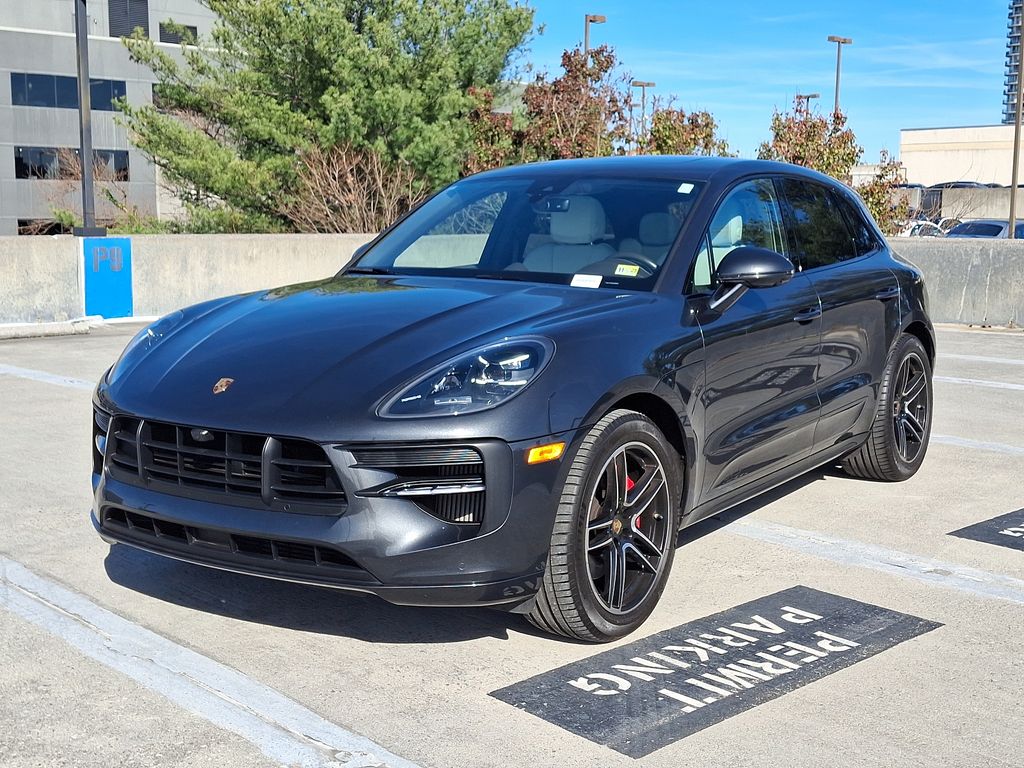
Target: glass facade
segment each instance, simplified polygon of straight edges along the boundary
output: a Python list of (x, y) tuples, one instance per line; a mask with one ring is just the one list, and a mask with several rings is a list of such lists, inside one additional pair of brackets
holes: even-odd
[[(15, 177), (19, 179), (58, 180), (78, 180), (81, 174), (77, 148), (15, 146)], [(130, 181), (128, 150), (112, 150), (98, 149), (93, 151), (95, 175), (97, 181)]]
[[(67, 76), (11, 72), (12, 105), (19, 106), (78, 109), (79, 104), (77, 77)], [(115, 100), (124, 98), (126, 94), (126, 81), (98, 79), (90, 79), (90, 95), (91, 109), (99, 111), (116, 111)]]

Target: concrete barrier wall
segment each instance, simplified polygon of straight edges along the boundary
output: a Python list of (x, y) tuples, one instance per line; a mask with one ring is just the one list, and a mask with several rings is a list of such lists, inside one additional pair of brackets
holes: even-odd
[(977, 238), (891, 238), (890, 243), (893, 250), (918, 266), (924, 274), (930, 301), (930, 312), (933, 322), (1004, 325), (1013, 324), (1020, 327), (1024, 321), (1024, 241), (992, 240)]
[(138, 315), (161, 315), (178, 308), (216, 297), (330, 277), (349, 261), (355, 250), (373, 235), (223, 235), (139, 236), (132, 238), (134, 313)]
[(19, 322), (45, 322), (62, 321), (80, 317), (85, 313), (81, 278), (79, 250), (73, 238), (27, 237), (0, 237), (0, 323)]
[[(132, 274), (134, 315), (141, 316), (162, 315), (175, 309), (216, 297), (329, 277), (348, 262), (356, 248), (374, 236), (354, 234), (350, 235), (228, 235), (132, 236)], [(83, 280), (79, 240), (68, 236), (56, 237), (0, 237), (0, 323), (29, 323), (67, 320), (84, 315)]]
[[(134, 313), (139, 316), (162, 315), (177, 308), (211, 298), (328, 277), (339, 270), (371, 235), (199, 235), (195, 236), (138, 236), (132, 238)], [(1007, 325), (1024, 323), (1024, 242), (974, 239), (893, 238), (891, 247), (923, 270), (928, 285), (933, 319), (937, 322)], [(84, 309), (80, 244), (72, 237), (1, 237), (0, 242), (0, 323), (28, 323), (65, 320), (82, 316)]]

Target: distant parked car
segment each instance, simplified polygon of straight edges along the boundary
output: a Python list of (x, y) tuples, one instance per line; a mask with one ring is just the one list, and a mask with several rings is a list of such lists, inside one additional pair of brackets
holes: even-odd
[(903, 237), (942, 237), (946, 234), (938, 225), (926, 220), (909, 221), (901, 230), (898, 236)]
[(975, 181), (962, 181), (952, 181), (930, 185), (926, 188), (932, 190), (943, 189), (976, 189), (987, 188), (986, 184)]
[(950, 217), (939, 219), (938, 226), (943, 232), (948, 234), (950, 230), (961, 223), (960, 218)]
[[(947, 233), (946, 237), (955, 238), (989, 238), (1004, 239), (1008, 238), (1009, 226), (1008, 220), (990, 219), (978, 219), (963, 222), (955, 226)], [(1018, 222), (1015, 227), (1015, 238), (1019, 239), (1024, 238), (1024, 222)]]

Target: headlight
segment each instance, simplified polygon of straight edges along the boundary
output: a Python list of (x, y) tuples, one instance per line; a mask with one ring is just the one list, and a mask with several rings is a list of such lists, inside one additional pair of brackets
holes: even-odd
[(183, 312), (179, 310), (161, 318), (143, 329), (133, 337), (123, 351), (115, 364), (108, 372), (106, 378), (107, 384), (113, 384), (123, 373), (131, 368), (157, 343), (168, 334), (180, 323), (184, 316)]
[(378, 412), (381, 416), (398, 418), (457, 415), (476, 412), (497, 406), (516, 396), (540, 373), (554, 353), (554, 345), (550, 340), (541, 338), (523, 338), (504, 341), (468, 352), (437, 367), (388, 399)]

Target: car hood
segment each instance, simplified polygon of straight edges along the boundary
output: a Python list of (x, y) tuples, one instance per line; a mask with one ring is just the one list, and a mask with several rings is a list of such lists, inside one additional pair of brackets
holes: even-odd
[[(101, 393), (119, 409), (153, 419), (245, 431), (247, 423), (259, 424), (259, 430), (287, 435), (315, 421), (318, 431), (335, 432), (347, 423), (372, 417), (380, 398), (450, 356), (507, 335), (546, 334), (552, 327), (581, 315), (590, 318), (654, 300), (650, 294), (624, 294), (564, 286), (507, 281), (420, 277), (342, 277), (234, 297), (184, 310), (184, 319)], [(226, 391), (215, 395), (213, 385), (223, 378), (234, 379)]]

